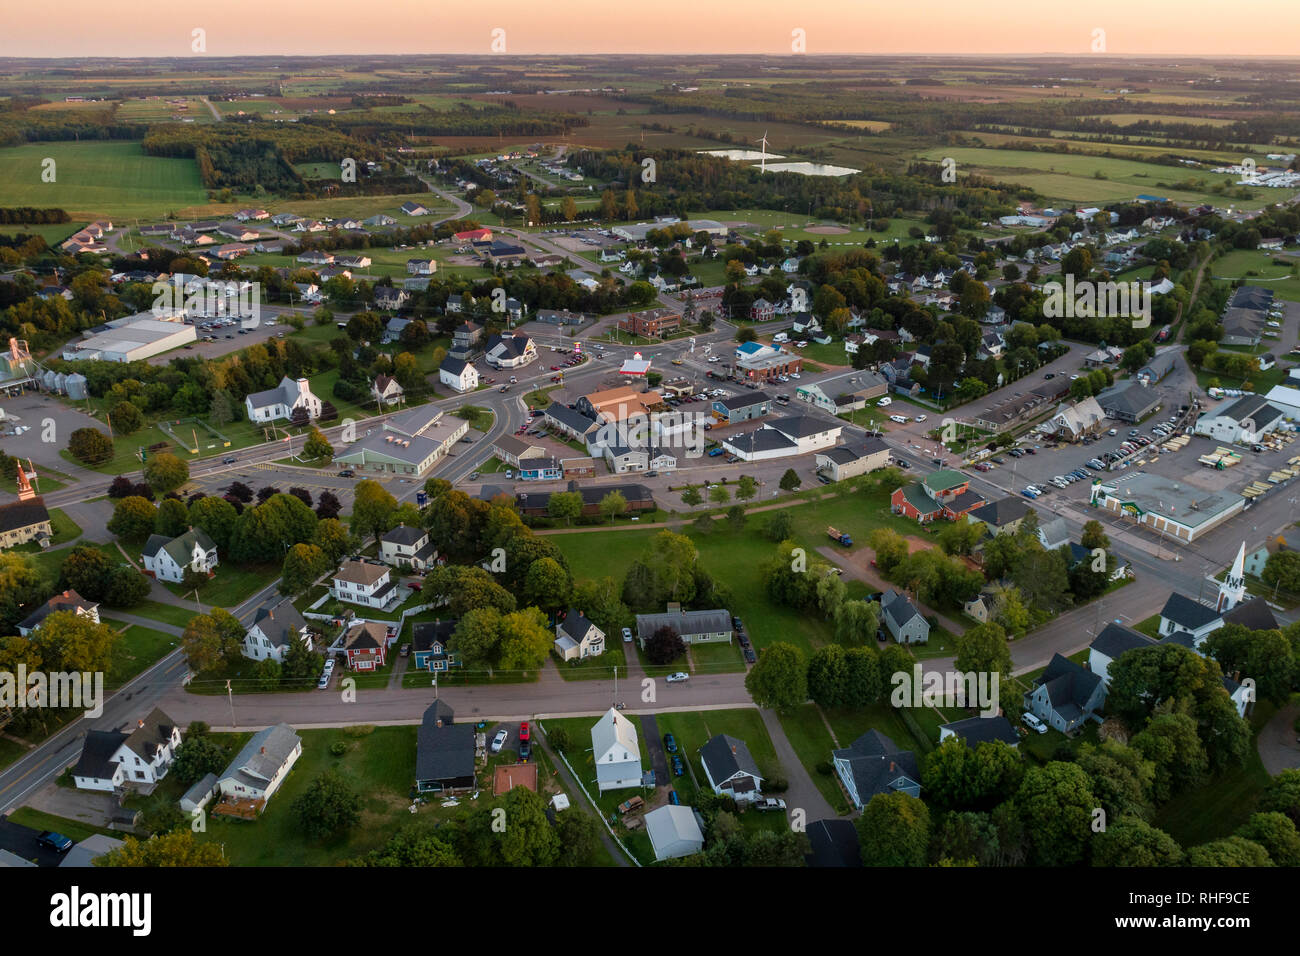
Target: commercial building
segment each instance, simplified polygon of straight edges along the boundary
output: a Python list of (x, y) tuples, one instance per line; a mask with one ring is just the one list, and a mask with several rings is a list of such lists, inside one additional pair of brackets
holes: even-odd
[(836, 446), (817, 454), (815, 459), (817, 470), (834, 481), (841, 481), (867, 473), (887, 466), (890, 458), (890, 448), (881, 438), (869, 437), (860, 442), (852, 442)]
[(184, 311), (176, 311), (173, 318), (161, 317), (152, 312), (144, 312), (119, 320), (89, 334), (82, 341), (66, 345), (61, 356), (66, 360), (95, 360), (124, 363), (142, 360), (196, 342), (195, 326), (183, 323)]
[(1091, 503), (1120, 515), (1125, 515), (1173, 540), (1189, 543), (1244, 510), (1245, 500), (1242, 496), (1228, 491), (1208, 492), (1172, 479), (1143, 472), (1137, 472), (1092, 485)]
[(679, 311), (666, 308), (657, 308), (638, 312), (630, 313), (619, 321), (619, 329), (650, 338), (660, 338), (667, 333), (681, 329), (682, 316)]
[(469, 426), (465, 420), (448, 415), (431, 406), (421, 406), (392, 417), (357, 441), (344, 447), (334, 458), (335, 465), (369, 473), (390, 474), (416, 478), (422, 477), (468, 432)]
[(725, 449), (745, 461), (756, 461), (810, 453), (834, 447), (843, 429), (842, 423), (834, 423), (808, 416), (796, 415), (768, 422), (754, 432), (734, 434), (723, 439), (721, 443)]
[(1283, 410), (1271, 404), (1265, 396), (1250, 394), (1241, 397), (1231, 404), (1212, 412), (1203, 413), (1197, 420), (1194, 428), (1195, 434), (1207, 436), (1217, 441), (1233, 443), (1252, 444), (1259, 441), (1261, 437), (1277, 429), (1282, 423), (1284, 416)]

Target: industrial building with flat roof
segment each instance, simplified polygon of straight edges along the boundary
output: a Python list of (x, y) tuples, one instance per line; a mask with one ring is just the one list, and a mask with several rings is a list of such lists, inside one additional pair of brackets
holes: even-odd
[(81, 341), (68, 343), (61, 356), (66, 360), (97, 360), (124, 363), (146, 359), (196, 341), (195, 326), (186, 324), (181, 319), (169, 320), (156, 317), (153, 312), (141, 312), (105, 329), (93, 332)]
[(1208, 492), (1172, 479), (1144, 472), (1137, 472), (1125, 475), (1109, 482), (1100, 482), (1092, 487), (1091, 502), (1110, 511), (1128, 516), (1168, 537), (1189, 543), (1244, 510), (1245, 500), (1241, 495), (1226, 491)]

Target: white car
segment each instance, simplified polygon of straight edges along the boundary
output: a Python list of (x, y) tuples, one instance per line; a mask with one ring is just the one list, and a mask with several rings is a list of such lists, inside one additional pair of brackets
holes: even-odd
[(914, 421), (919, 423), (927, 421), (927, 415), (922, 414), (915, 417)]
[(671, 683), (678, 682), (684, 682), (689, 680), (689, 674), (685, 672), (676, 672), (670, 674), (665, 678), (667, 682)]
[(900, 424), (907, 423), (907, 417), (900, 415), (891, 415), (889, 417), (892, 422)]
[(876, 403), (878, 407), (885, 407), (892, 404), (892, 398), (887, 396), (883, 397)]
[(509, 735), (507, 729), (502, 729), (497, 732), (492, 741), (490, 749), (492, 753), (499, 753), (506, 742)]
[(633, 641), (632, 629), (625, 627), (622, 630), (622, 636), (623, 642), (628, 643)]
[(1043, 734), (1047, 732), (1048, 728), (1037, 716), (1029, 712), (1025, 712), (1022, 717), (1022, 722), (1027, 726), (1038, 733)]

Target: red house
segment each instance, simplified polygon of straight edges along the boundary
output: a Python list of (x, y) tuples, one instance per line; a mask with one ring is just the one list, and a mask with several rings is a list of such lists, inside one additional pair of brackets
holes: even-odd
[(391, 627), (380, 622), (364, 621), (350, 626), (331, 650), (345, 652), (347, 668), (356, 671), (372, 671), (383, 667), (386, 661), (386, 654), (391, 634)]
[(947, 520), (956, 520), (985, 504), (984, 498), (969, 489), (970, 478), (959, 472), (944, 469), (935, 472), (918, 481), (899, 488), (891, 496), (891, 511), (925, 524), (942, 517)]
[(493, 237), (492, 229), (486, 228), (479, 228), (481, 229), (470, 230), (454, 234), (454, 239), (459, 242), (491, 241)]

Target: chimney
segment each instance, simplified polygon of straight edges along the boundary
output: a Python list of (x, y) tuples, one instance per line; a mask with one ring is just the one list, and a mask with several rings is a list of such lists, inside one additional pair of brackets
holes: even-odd
[(896, 772), (897, 766), (895, 762), (891, 760), (890, 765), (890, 772)]
[(261, 755), (265, 755), (266, 751), (265, 747), (264, 746), (260, 748), (259, 752)]
[(737, 755), (737, 749), (735, 745), (733, 745), (735, 744), (731, 745), (731, 751), (733, 755)]
[(145, 725), (143, 720), (141, 719), (142, 720), (138, 720), (138, 727), (142, 729)]
[(442, 718), (440, 716), (436, 721), (436, 728), (442, 728), (443, 724)]

